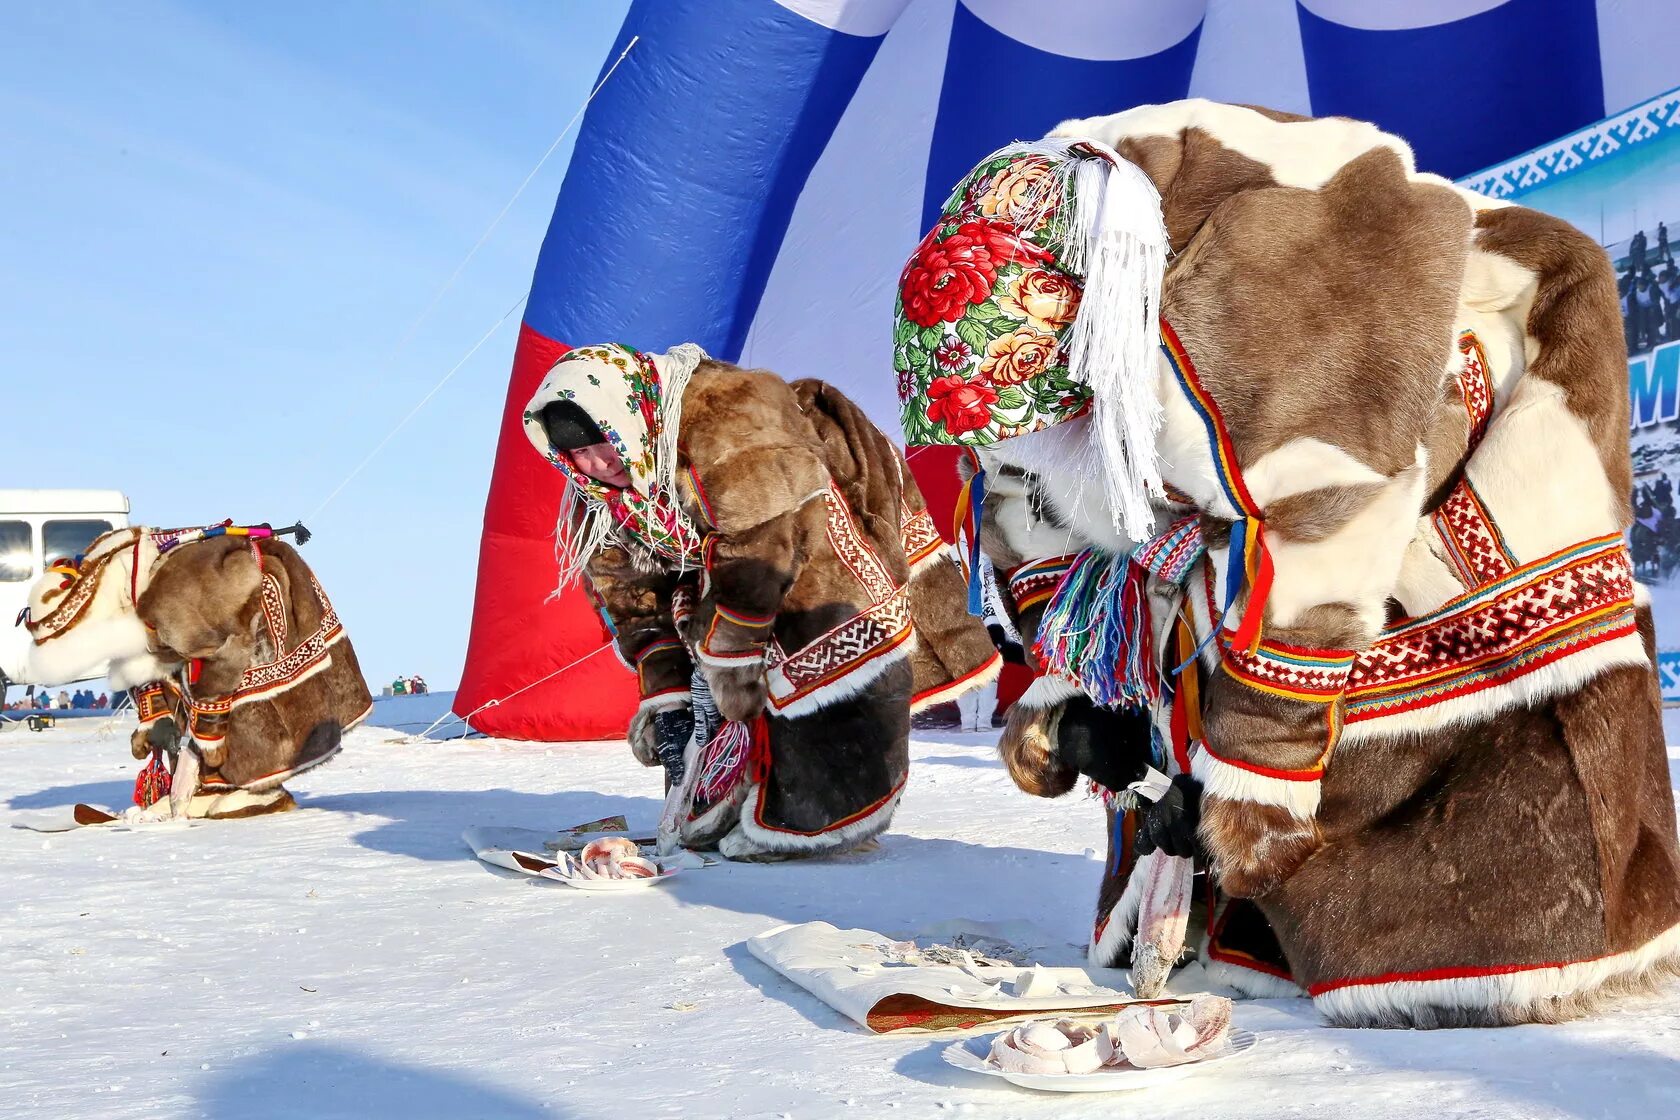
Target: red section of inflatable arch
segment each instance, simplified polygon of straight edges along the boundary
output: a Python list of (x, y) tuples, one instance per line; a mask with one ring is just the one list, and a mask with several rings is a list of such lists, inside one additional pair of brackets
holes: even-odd
[[(575, 588), (551, 600), (557, 573), (553, 536), (563, 477), (531, 449), (523, 429), (523, 408), (548, 370), (570, 347), (521, 325), (486, 508), (472, 626), (464, 673), (455, 701), (455, 713), (465, 716), (494, 700), (502, 700), (469, 717), (471, 726), (487, 734), (508, 739), (571, 741), (623, 738), (638, 699), (636, 680), (609, 647), (600, 617), (585, 595)], [(517, 691), (559, 668), (571, 666), (540, 685)]]
[[(953, 517), (960, 486), (958, 467), (961, 449), (949, 446), (932, 445), (908, 449), (907, 459), (937, 526), (948, 543), (954, 539)], [(1023, 666), (1006, 664), (1000, 677), (998, 702), (1001, 709), (1013, 703), (1032, 682), (1032, 674)]]

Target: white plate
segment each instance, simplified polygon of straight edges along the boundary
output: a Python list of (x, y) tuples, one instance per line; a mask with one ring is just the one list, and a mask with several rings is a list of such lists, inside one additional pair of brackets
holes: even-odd
[(527, 830), (486, 827), (465, 829), (462, 838), (478, 859), (497, 867), (564, 883), (580, 889), (598, 891), (618, 891), (640, 889), (658, 884), (677, 874), (683, 868), (673, 865), (665, 866), (659, 875), (651, 878), (617, 880), (587, 879), (570, 872), (574, 860), (564, 852), (544, 851), (541, 847), (541, 834)]
[(539, 872), (539, 877), (554, 880), (582, 890), (611, 892), (616, 891), (636, 890), (651, 887), (667, 881), (680, 873), (680, 869), (671, 868), (654, 877), (646, 878), (616, 879), (590, 879), (579, 876), (563, 874), (557, 869)]
[(1021, 1087), (1058, 1092), (1116, 1092), (1152, 1087), (1192, 1076), (1211, 1065), (1247, 1052), (1256, 1044), (1256, 1036), (1250, 1031), (1231, 1029), (1225, 1048), (1217, 1054), (1194, 1063), (1150, 1069), (1122, 1068), (1105, 1069), (1089, 1074), (1031, 1074), (1000, 1070), (988, 1061), (992, 1041), (997, 1035), (967, 1039), (953, 1043), (943, 1051), (944, 1060), (951, 1065), (971, 1072), (1002, 1078)]

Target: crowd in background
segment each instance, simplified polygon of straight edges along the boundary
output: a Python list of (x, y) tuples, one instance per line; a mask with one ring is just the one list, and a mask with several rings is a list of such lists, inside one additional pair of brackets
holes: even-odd
[(1656, 228), (1656, 240), (1653, 246), (1645, 230), (1638, 230), (1630, 241), (1624, 271), (1620, 272), (1618, 282), (1627, 348), (1630, 354), (1646, 352), (1661, 343), (1680, 339), (1680, 273), (1673, 256), (1666, 223), (1659, 222)]
[(1637, 576), (1646, 581), (1666, 578), (1680, 566), (1680, 520), (1677, 516), (1673, 483), (1667, 474), (1658, 474), (1654, 480), (1636, 482), (1634, 497), (1634, 523), (1630, 531), (1630, 545)]
[[(105, 693), (96, 694), (90, 689), (79, 689), (72, 693), (62, 689), (54, 696), (49, 688), (37, 692), (31, 687), (21, 699), (4, 704), (5, 711), (32, 711), (107, 710), (113, 707), (114, 699)], [(117, 699), (122, 698), (119, 692)]]

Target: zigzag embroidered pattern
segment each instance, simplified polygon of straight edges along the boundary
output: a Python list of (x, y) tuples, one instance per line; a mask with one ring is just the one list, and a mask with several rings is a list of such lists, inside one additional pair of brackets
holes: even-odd
[(913, 512), (906, 509), (901, 527), (902, 544), (908, 560), (912, 567), (944, 548), (944, 542), (931, 515), (925, 510)]
[(1477, 493), (1467, 479), (1460, 482), (1432, 516), (1433, 527), (1442, 544), (1447, 560), (1465, 587), (1473, 588), (1504, 577), (1516, 568), (1516, 561)]
[(836, 487), (831, 486), (824, 496), (827, 503), (826, 535), (839, 557), (870, 597), (872, 605), (790, 655), (774, 640), (767, 650), (768, 688), (771, 705), (782, 710), (855, 671), (869, 661), (903, 644), (911, 635), (911, 616), (907, 587), (895, 584), (873, 547), (860, 535), (846, 502)]
[[(330, 648), (343, 634), (339, 618), (318, 582), (311, 575), (310, 586), (323, 611), (319, 626), (292, 650), (266, 664), (254, 666), (242, 674), (240, 686), (233, 702), (238, 705), (260, 697), (271, 697), (292, 687), (313, 673), (330, 654)], [(278, 588), (270, 578), (264, 581), (264, 611), (270, 618), (271, 631), (276, 631), (282, 641), (285, 634), (285, 624), (282, 616), (277, 627), (273, 619), (283, 611)], [(284, 648), (277, 641), (276, 650)]]
[(902, 589), (886, 601), (874, 605), (783, 660), (776, 661), (780, 648), (772, 646), (769, 680), (769, 693), (772, 704), (780, 710), (845, 676), (876, 656), (896, 647), (909, 638), (911, 631), (911, 617), (907, 595)]
[(898, 589), (873, 547), (859, 533), (849, 507), (837, 486), (831, 483), (824, 496), (827, 506), (826, 530), (828, 538), (838, 555), (869, 596), (871, 603), (878, 603), (892, 596)]
[(1509, 576), (1449, 603), (1437, 611), (1391, 629), (1355, 662), (1347, 691), (1346, 721), (1350, 723), (1423, 706), (1502, 683), (1580, 648), (1634, 632), (1632, 564), (1625, 544), (1618, 534), (1595, 539), (1514, 570)]
[(1183, 585), (1195, 563), (1205, 552), (1199, 516), (1193, 514), (1174, 521), (1166, 530), (1137, 548), (1132, 555), (1133, 560), (1158, 578), (1175, 585)]
[(1458, 342), (1458, 350), (1465, 356), (1457, 375), (1457, 381), (1468, 416), (1469, 429), (1468, 444), (1473, 450), (1485, 433), (1493, 407), (1493, 387), (1484, 350), (1474, 332), (1468, 330), (1461, 333)]
[(1221, 663), (1226, 672), (1254, 688), (1289, 699), (1317, 703), (1329, 702), (1340, 695), (1346, 687), (1356, 654), (1349, 650), (1311, 650), (1272, 641), (1262, 641), (1253, 654), (1234, 648), (1228, 648)]
[(78, 623), (95, 597), (106, 567), (118, 554), (137, 542), (142, 531), (136, 528), (113, 531), (95, 540), (83, 560), (78, 577), (59, 604), (42, 619), (28, 621), (27, 628), (34, 642), (40, 644), (66, 633)]

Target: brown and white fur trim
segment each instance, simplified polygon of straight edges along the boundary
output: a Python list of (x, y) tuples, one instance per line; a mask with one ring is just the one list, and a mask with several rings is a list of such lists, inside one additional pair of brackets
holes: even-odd
[(1606, 999), (1653, 987), (1660, 982), (1680, 975), (1680, 925), (1676, 925), (1635, 949), (1591, 960), (1556, 964), (1456, 970), (1444, 969), (1425, 973), (1316, 984), (1311, 987), (1315, 1006), (1333, 1025), (1429, 1028), (1511, 1025), (1536, 1022), (1551, 1023), (1587, 1014)]
[(1220, 759), (1205, 748), (1196, 751), (1192, 759), (1192, 774), (1202, 784), (1204, 796), (1236, 801), (1246, 801), (1283, 808), (1299, 819), (1311, 819), (1318, 810), (1322, 781), (1317, 779), (1295, 779), (1275, 777)]
[(780, 666), (771, 666), (767, 673), (770, 701), (775, 714), (785, 719), (794, 719), (862, 694), (891, 667), (908, 659), (917, 639), (914, 633), (906, 629), (904, 638), (897, 644), (880, 649), (854, 665), (838, 678), (785, 703), (778, 703), (778, 697), (794, 692), (794, 686), (781, 673)]
[(740, 819), (736, 827), (718, 843), (718, 851), (727, 858), (734, 859), (767, 854), (787, 854), (808, 855), (820, 852), (838, 853), (850, 850), (884, 832), (889, 825), (903, 792), (902, 785), (866, 814), (833, 828), (810, 834), (767, 828), (758, 821), (754, 807), (761, 803), (763, 788), (754, 782), (748, 790)]
[(912, 697), (911, 713), (920, 712), (937, 705), (954, 701), (969, 692), (983, 687), (997, 680), (1001, 673), (1003, 662), (1000, 653), (966, 676), (948, 683), (943, 686)]
[(1260, 999), (1302, 998), (1307, 994), (1294, 982), (1261, 970), (1210, 957), (1207, 953), (1205, 938), (1200, 956), (1206, 976), (1212, 984), (1233, 989), (1246, 998)]
[(630, 720), (627, 737), (633, 755), (642, 765), (650, 767), (659, 765), (653, 726), (653, 716), (660, 712), (690, 704), (690, 692), (686, 689), (665, 691), (643, 699)]
[(1081, 694), (1080, 689), (1071, 682), (1057, 676), (1045, 675), (1034, 679), (1015, 704), (1034, 710), (1046, 710), (1060, 705)]

